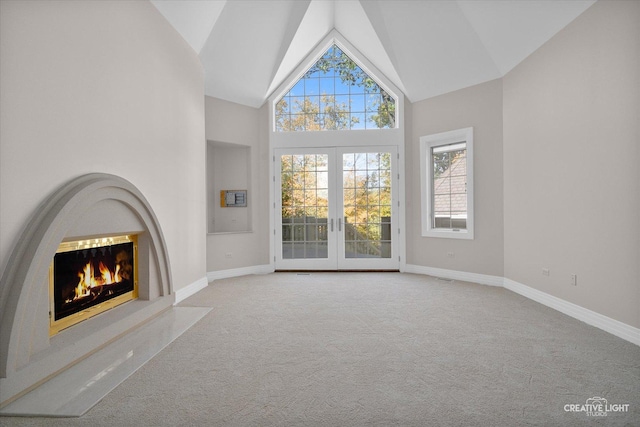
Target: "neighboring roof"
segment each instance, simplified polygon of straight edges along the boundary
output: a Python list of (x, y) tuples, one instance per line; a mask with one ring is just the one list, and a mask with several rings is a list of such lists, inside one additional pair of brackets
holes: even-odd
[(501, 77), (593, 4), (595, 0), (453, 0), (444, 1), (424, 0), (231, 0), (199, 1), (195, 0), (150, 0), (199, 55), (205, 71), (205, 94), (258, 108), (304, 59), (310, 51), (334, 29), (344, 37), (413, 102), (428, 98)]
[[(451, 163), (450, 167), (434, 180), (434, 195), (435, 193), (434, 208), (435, 216), (438, 216), (466, 218), (467, 206), (466, 167), (466, 156), (461, 156), (455, 158)], [(437, 197), (438, 194), (447, 195), (446, 197)]]

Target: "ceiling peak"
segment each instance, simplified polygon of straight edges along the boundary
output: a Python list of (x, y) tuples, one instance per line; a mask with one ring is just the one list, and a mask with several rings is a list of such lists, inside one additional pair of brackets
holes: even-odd
[(593, 4), (596, 0), (528, 0), (524, 1), (476, 0), (433, 1), (427, 0), (226, 0), (210, 1), (188, 0), (150, 0), (199, 55), (205, 71), (205, 91), (207, 95), (259, 108), (274, 90), (279, 87), (333, 29), (343, 36), (412, 102), (421, 100), (504, 76), (508, 72)]

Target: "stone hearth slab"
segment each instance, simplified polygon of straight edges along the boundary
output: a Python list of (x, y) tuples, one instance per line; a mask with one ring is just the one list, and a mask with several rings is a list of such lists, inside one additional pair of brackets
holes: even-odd
[(0, 416), (38, 416), (61, 417), (78, 417), (84, 414), (121, 383), (209, 312), (212, 308), (202, 307), (173, 307), (157, 317), (137, 328), (31, 391), (0, 410)]

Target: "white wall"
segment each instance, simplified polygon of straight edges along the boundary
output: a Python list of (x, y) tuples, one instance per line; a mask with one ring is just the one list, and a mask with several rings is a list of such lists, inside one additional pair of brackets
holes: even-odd
[[(640, 151), (640, 1), (599, 1), (513, 70), (504, 79), (504, 186), (505, 216), (505, 277), (636, 327), (640, 327)], [(570, 284), (570, 274), (578, 274), (577, 287)], [(542, 267), (550, 270), (550, 276), (541, 275)]]
[[(407, 223), (407, 264), (453, 270), (499, 277), (503, 277), (503, 230), (502, 115), (502, 80), (488, 82), (429, 99), (413, 103), (408, 111), (411, 115), (410, 122), (412, 131), (406, 147)], [(421, 136), (459, 129), (473, 126), (474, 134), (474, 202), (475, 236), (473, 240), (421, 237), (421, 213), (420, 154), (419, 140)], [(454, 257), (449, 257), (448, 252), (453, 252)]]
[(156, 213), (167, 243), (175, 291), (205, 277), (205, 203), (203, 71), (196, 54), (150, 2), (92, 1), (4, 1), (0, 3), (0, 209), (0, 268), (2, 272), (21, 231), (40, 203), (64, 183), (85, 173), (100, 172), (118, 175), (132, 182), (145, 196)]
[[(210, 145), (214, 142), (240, 145), (250, 147), (250, 181), (248, 191), (249, 232), (214, 234), (207, 234), (207, 271), (211, 272), (264, 265), (269, 264), (268, 213), (269, 188), (268, 171), (269, 164), (267, 134), (267, 107), (258, 109), (206, 96), (205, 100), (206, 120), (206, 139)], [(245, 209), (243, 208), (226, 208), (228, 213), (233, 209)], [(212, 159), (211, 165), (215, 167), (216, 159)], [(212, 176), (216, 171), (210, 170)]]

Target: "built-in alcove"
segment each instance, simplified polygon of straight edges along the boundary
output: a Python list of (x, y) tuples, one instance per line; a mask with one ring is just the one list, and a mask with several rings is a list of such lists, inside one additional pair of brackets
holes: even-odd
[[(239, 233), (252, 231), (251, 213), (252, 205), (252, 196), (250, 186), (251, 169), (250, 165), (251, 157), (251, 147), (239, 144), (234, 144), (215, 141), (207, 141), (207, 229), (209, 234), (220, 233)], [(245, 203), (237, 206), (224, 206), (224, 197), (221, 193), (226, 191), (232, 192), (236, 191), (241, 192), (246, 191)]]

